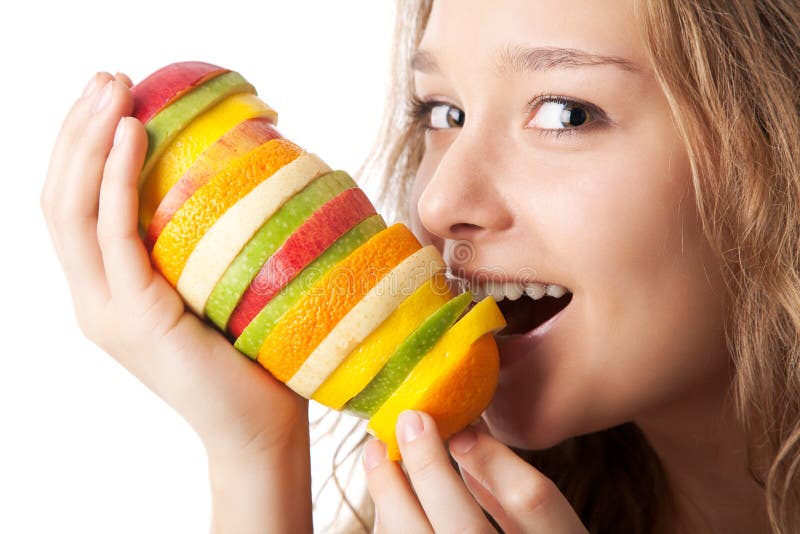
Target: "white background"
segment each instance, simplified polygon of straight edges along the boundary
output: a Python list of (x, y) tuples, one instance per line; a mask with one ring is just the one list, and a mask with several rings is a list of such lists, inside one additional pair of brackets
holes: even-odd
[[(388, 78), (390, 40), (393, 26), (393, 1), (271, 1), (177, 2), (168, 0), (128, 2), (73, 0), (63, 2), (15, 2), (4, 8), (0, 21), (0, 56), (2, 60), (0, 151), (3, 167), (0, 219), (2, 231), (0, 326), (3, 334), (0, 349), (0, 533), (188, 533), (209, 531), (210, 500), (204, 451), (193, 431), (173, 410), (108, 356), (82, 337), (76, 323), (66, 282), (51, 246), (39, 208), (39, 194), (46, 172), (50, 150), (64, 116), (95, 71), (126, 72), (135, 82), (174, 60), (203, 60), (241, 72), (258, 90), (260, 97), (278, 111), (281, 134), (322, 157), (331, 167), (355, 172), (365, 158), (378, 130)], [(314, 451), (315, 473), (324, 473), (333, 444), (325, 441)], [(325, 531), (323, 520), (330, 505), (319, 511), (317, 527)]]

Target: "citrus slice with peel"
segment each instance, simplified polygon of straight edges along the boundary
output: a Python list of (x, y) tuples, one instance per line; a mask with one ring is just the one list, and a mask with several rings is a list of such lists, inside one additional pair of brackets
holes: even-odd
[(395, 423), (401, 411), (408, 409), (417, 409), (430, 414), (436, 420), (439, 431), (444, 437), (465, 426), (479, 415), (488, 403), (496, 387), (498, 374), (498, 356), (496, 344), (492, 336), (474, 351), (473, 344), (486, 334), (493, 334), (505, 327), (506, 322), (494, 299), (490, 296), (480, 301), (446, 332), (431, 350), (419, 361), (406, 378), (372, 416), (367, 429), (383, 440), (390, 452), (398, 456), (395, 438)]
[[(260, 117), (271, 121), (274, 111), (255, 95), (244, 93), (229, 96), (198, 116), (181, 131), (174, 138), (165, 148), (150, 172), (144, 179), (140, 194), (139, 219), (143, 229), (148, 228), (156, 211), (168, 193), (190, 168), (209, 163), (220, 170), (227, 163), (218, 159), (218, 154), (198, 160), (199, 156), (238, 124), (249, 119)], [(243, 153), (253, 148), (243, 145), (236, 150)]]
[(162, 230), (177, 211), (196, 190), (207, 182), (213, 176), (225, 168), (229, 163), (270, 140), (282, 137), (267, 118), (257, 117), (241, 122), (204, 150), (174, 185), (169, 190), (159, 204), (154, 213), (145, 233), (145, 246), (151, 251)]
[(176, 213), (161, 233), (152, 251), (153, 263), (171, 284), (175, 286), (189, 256), (202, 237), (224, 212), (261, 182), (269, 178), (280, 168), (299, 157), (303, 151), (300, 147), (285, 139), (273, 139), (255, 149), (233, 162), (213, 177), (193, 195)]
[(234, 347), (255, 360), (262, 343), (282, 317), (298, 302), (321, 277), (372, 237), (386, 228), (383, 218), (378, 213), (361, 221), (330, 246), (326, 251), (307, 267), (267, 304), (236, 339)]
[(257, 94), (255, 88), (237, 72), (228, 72), (212, 78), (172, 102), (156, 114), (145, 126), (148, 139), (148, 144), (144, 162), (140, 175), (139, 187), (141, 188), (144, 180), (148, 177), (155, 163), (175, 136), (203, 112), (230, 95), (241, 93)]
[(258, 353), (258, 361), (280, 381), (286, 382), (294, 375), (311, 352), (355, 304), (384, 276), (404, 259), (422, 247), (420, 243), (407, 227), (401, 223), (396, 223), (374, 236), (323, 276), (279, 322), (265, 339)]
[(352, 188), (344, 191), (326, 203), (311, 215), (280, 247), (263, 265), (243, 295), (230, 317), (229, 328), (234, 335), (238, 335), (271, 299), (300, 272), (343, 234), (360, 221), (376, 212), (374, 207), (360, 188)]
[(401, 459), (396, 439), (395, 428), (398, 416), (402, 411), (411, 409), (425, 412), (435, 420), (442, 441), (463, 428), (479, 417), (492, 398), (497, 385), (499, 369), (499, 359), (497, 345), (491, 333), (485, 333), (472, 344), (465, 346), (454, 346), (450, 352), (439, 355), (438, 361), (427, 363), (423, 360), (396, 392), (376, 413), (368, 423), (368, 431), (383, 441), (387, 447), (387, 456), (394, 461)]
[(472, 298), (471, 293), (467, 292), (454, 297), (429, 316), (399, 345), (383, 367), (361, 392), (345, 405), (345, 410), (364, 418), (372, 416), (385, 401), (394, 392), (415, 366), (428, 352), (469, 306)]
[(204, 234), (191, 253), (178, 279), (177, 288), (193, 311), (202, 317), (208, 298), (217, 282), (235, 257), (267, 218), (271, 217), (286, 201), (316, 178), (332, 170), (315, 154), (305, 153), (276, 171), (268, 179), (261, 182), (220, 216), (210, 229)]
[(283, 204), (279, 210), (263, 224), (228, 267), (209, 297), (205, 311), (206, 316), (222, 331), (226, 331), (231, 314), (261, 267), (298, 227), (321, 206), (343, 191), (358, 186), (349, 175), (342, 171), (333, 171), (318, 178)]
[(350, 352), (386, 319), (406, 298), (434, 275), (445, 271), (446, 266), (442, 257), (434, 245), (428, 245), (405, 258), (375, 284), (338, 322), (322, 341), (315, 347), (292, 377), (285, 384), (303, 397), (309, 398)]
[(398, 308), (349, 354), (334, 371), (313, 394), (312, 398), (318, 402), (340, 411), (348, 401), (364, 389), (380, 370), (391, 356), (398, 345), (420, 325), (425, 318), (432, 314), (453, 297), (443, 274), (436, 274), (400, 304)]

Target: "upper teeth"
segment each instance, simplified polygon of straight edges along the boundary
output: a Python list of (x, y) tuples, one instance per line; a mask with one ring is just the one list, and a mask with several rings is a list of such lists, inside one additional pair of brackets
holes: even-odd
[(472, 292), (474, 301), (479, 302), (489, 295), (493, 297), (495, 301), (500, 301), (506, 298), (512, 300), (518, 300), (524, 292), (530, 297), (535, 300), (542, 298), (545, 294), (555, 298), (559, 298), (569, 291), (562, 286), (554, 284), (529, 283), (524, 284), (516, 282), (488, 281), (486, 282), (479, 282), (470, 284), (469, 288)]

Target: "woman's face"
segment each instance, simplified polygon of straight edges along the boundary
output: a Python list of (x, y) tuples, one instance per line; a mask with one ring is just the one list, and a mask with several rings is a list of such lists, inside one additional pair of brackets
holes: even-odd
[[(648, 66), (630, 6), (624, 0), (436, 0), (419, 49), (428, 53), (414, 61), (416, 97), (437, 102), (420, 120), (432, 128), (425, 133), (425, 150), (411, 195), (412, 228), (422, 240), (439, 246), (455, 274), (462, 277), (560, 285), (572, 292), (559, 301), (569, 303), (547, 323), (527, 334), (498, 338), (502, 371), (497, 393), (485, 416), (493, 433), (511, 445), (529, 448), (549, 447), (566, 438), (655, 414), (717, 382), (727, 372), (719, 266), (710, 253), (699, 227), (686, 151), (672, 122), (668, 104)], [(519, 329), (530, 330), (554, 309), (552, 295), (536, 300), (524, 297), (499, 303)]]

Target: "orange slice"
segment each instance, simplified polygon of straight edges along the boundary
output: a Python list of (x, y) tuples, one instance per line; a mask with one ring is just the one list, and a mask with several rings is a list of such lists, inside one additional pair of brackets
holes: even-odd
[(152, 251), (153, 263), (171, 284), (175, 286), (192, 251), (203, 236), (227, 209), (248, 193), (263, 180), (267, 179), (283, 166), (299, 157), (303, 151), (300, 147), (283, 138), (271, 140), (238, 159), (216, 175), (200, 188), (181, 207), (162, 231)]
[(448, 301), (452, 297), (443, 274), (437, 274), (404, 300), (396, 310), (343, 360), (339, 366), (312, 395), (312, 399), (334, 409), (341, 410), (347, 402), (361, 391), (374, 378), (394, 352), (395, 348), (428, 317)]
[(262, 224), (268, 219), (291, 197), (319, 176), (332, 170), (317, 155), (305, 153), (296, 159), (280, 168), (268, 180), (264, 180), (226, 211), (201, 238), (190, 255), (178, 280), (177, 288), (191, 309), (198, 315), (202, 317), (209, 296), (229, 265)]
[(297, 304), (285, 313), (266, 338), (259, 350), (258, 361), (280, 381), (286, 382), (294, 375), (314, 348), (322, 341), (345, 314), (384, 276), (405, 258), (423, 247), (405, 225), (397, 223), (378, 233), (327, 272), (318, 282), (314, 284)]
[(143, 177), (144, 182), (140, 194), (139, 220), (143, 229), (148, 227), (159, 204), (169, 191), (203, 151), (228, 131), (241, 122), (256, 117), (275, 118), (275, 112), (257, 96), (250, 94), (235, 94), (223, 100), (194, 119), (186, 128), (182, 130), (164, 150), (147, 177)]
[(373, 416), (368, 423), (368, 430), (385, 442), (390, 459), (399, 459), (399, 450), (396, 442), (395, 425), (400, 412), (409, 409), (424, 411), (434, 418), (442, 439), (463, 428), (480, 415), (491, 399), (497, 384), (499, 368), (499, 362), (496, 344), (491, 334), (503, 328), (506, 323), (494, 299), (490, 295), (478, 303), (461, 318), (437, 343), (414, 368), (409, 375)]
[(303, 397), (309, 398), (329, 375), (333, 372), (352, 350), (374, 330), (412, 293), (437, 273), (444, 272), (446, 266), (442, 257), (434, 245), (428, 245), (405, 258), (375, 284), (335, 326), (306, 359), (294, 375), (285, 384)]

